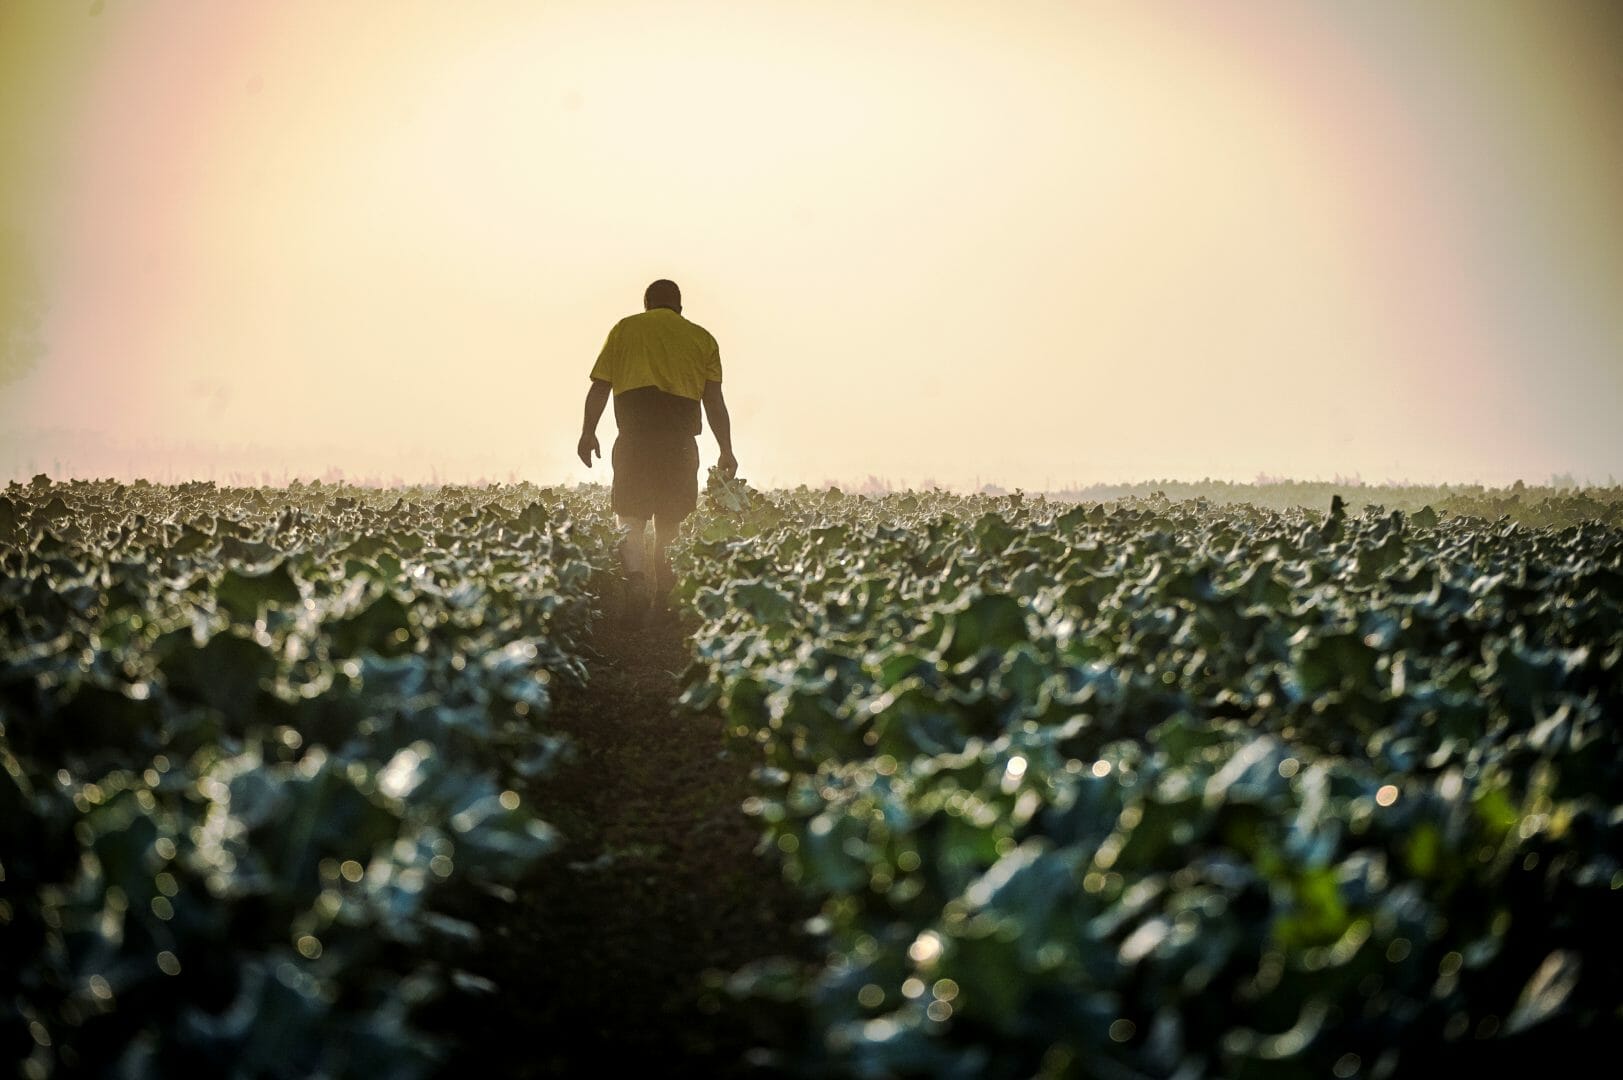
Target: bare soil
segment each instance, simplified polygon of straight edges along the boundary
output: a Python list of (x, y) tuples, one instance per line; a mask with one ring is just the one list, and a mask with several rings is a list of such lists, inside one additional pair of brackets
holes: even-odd
[(575, 758), (525, 795), (564, 835), (566, 843), (516, 900), (470, 914), (483, 928), (483, 945), (460, 966), (499, 988), (485, 995), (460, 995), (437, 1006), (435, 1020), (459, 1047), (442, 1072), (448, 1076), (597, 1076), (629, 1069), (635, 1075), (723, 1077), (760, 1074), (749, 1053), (773, 1042), (773, 1025), (788, 1021), (760, 1005), (740, 1006), (718, 988), (727, 972), (771, 955), (806, 958), (812, 949), (800, 926), (815, 912), (784, 883), (774, 860), (757, 852), (758, 824), (742, 812), (754, 763), (740, 748), (727, 748), (719, 718), (675, 710), (679, 681), (689, 662), (688, 625), (668, 615), (604, 620), (593, 638), (589, 687), (562, 697), (548, 723), (573, 738)]

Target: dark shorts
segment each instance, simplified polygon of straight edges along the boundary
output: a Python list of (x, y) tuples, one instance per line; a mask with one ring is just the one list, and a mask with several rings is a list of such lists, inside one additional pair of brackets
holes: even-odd
[(658, 530), (671, 530), (697, 506), (698, 455), (696, 437), (700, 430), (699, 403), (649, 386), (617, 393), (613, 401), (619, 434), (610, 453), (613, 468), (612, 507), (619, 515), (643, 519), (655, 518)]
[(615, 441), (611, 453), (613, 472), (611, 506), (617, 514), (638, 519), (654, 519), (658, 530), (669, 531), (696, 508), (698, 489), (697, 480), (699, 457), (696, 439), (692, 436), (653, 440), (622, 433)]

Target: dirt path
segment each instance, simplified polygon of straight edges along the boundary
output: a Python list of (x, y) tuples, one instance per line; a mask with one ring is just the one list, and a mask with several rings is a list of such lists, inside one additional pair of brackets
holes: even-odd
[(730, 1076), (745, 1072), (740, 1059), (753, 1042), (747, 1021), (706, 985), (706, 973), (730, 971), (755, 958), (806, 952), (797, 926), (813, 912), (783, 883), (773, 862), (755, 852), (757, 826), (738, 809), (749, 794), (750, 760), (725, 752), (719, 720), (672, 712), (680, 676), (689, 662), (685, 628), (671, 620), (636, 627), (609, 620), (594, 635), (590, 688), (560, 701), (552, 723), (576, 741), (576, 759), (528, 794), (568, 842), (514, 905), (494, 905), (483, 921), (487, 944), (466, 968), (503, 988), (482, 1003), (456, 1002), (444, 1018), (467, 1050), (450, 1063), (445, 1075), (467, 1075), (471, 1065), (492, 1076), (596, 1076), (618, 1064), (667, 1076)]

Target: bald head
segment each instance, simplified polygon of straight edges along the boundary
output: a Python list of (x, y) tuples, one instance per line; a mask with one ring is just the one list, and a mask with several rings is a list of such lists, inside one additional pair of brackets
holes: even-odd
[(665, 279), (660, 279), (651, 283), (645, 291), (644, 301), (645, 311), (658, 307), (664, 307), (681, 312), (681, 293), (675, 282)]

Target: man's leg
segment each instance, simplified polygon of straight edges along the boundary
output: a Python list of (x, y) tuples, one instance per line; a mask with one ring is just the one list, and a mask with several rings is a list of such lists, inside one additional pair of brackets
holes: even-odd
[(619, 518), (620, 524), (628, 530), (628, 536), (621, 541), (620, 552), (623, 568), (627, 574), (646, 574), (650, 568), (646, 565), (646, 530), (648, 519), (621, 514)]
[(675, 538), (681, 521), (672, 515), (659, 515), (655, 520), (654, 584), (656, 600), (663, 601), (674, 586), (674, 573), (667, 546)]
[(652, 569), (648, 564), (646, 541), (647, 518), (637, 517), (622, 514), (619, 519), (629, 533), (620, 543), (620, 556), (626, 580), (624, 618), (639, 623), (647, 613), (652, 592), (651, 583)]
[(655, 544), (653, 579), (655, 603), (663, 606), (675, 585), (668, 547), (677, 534), (683, 520), (696, 509), (698, 494), (697, 478), (699, 458), (696, 440), (689, 436), (668, 460), (672, 467), (662, 505), (654, 516)]
[(626, 581), (625, 599), (628, 616), (639, 618), (646, 611), (650, 590), (651, 569), (646, 555), (646, 530), (654, 505), (648, 456), (645, 449), (622, 435), (617, 437), (612, 449), (613, 483), (611, 502), (620, 523), (628, 532), (619, 545), (619, 554)]

